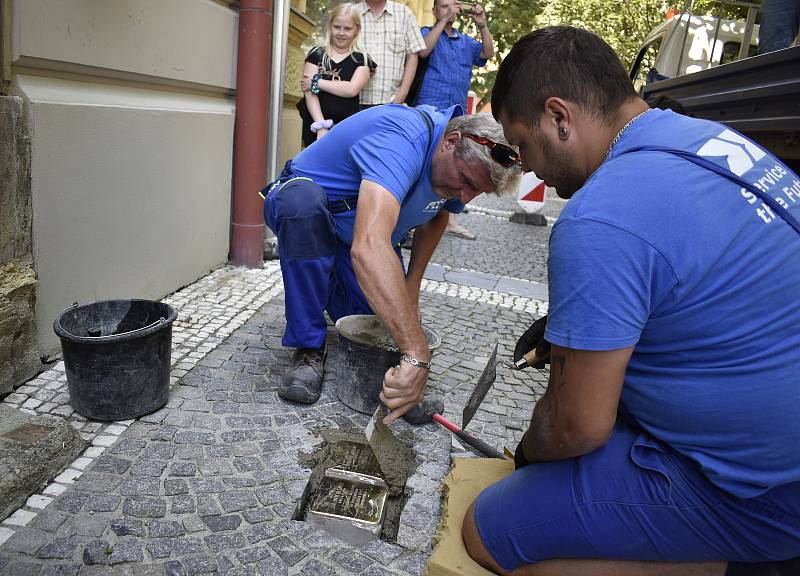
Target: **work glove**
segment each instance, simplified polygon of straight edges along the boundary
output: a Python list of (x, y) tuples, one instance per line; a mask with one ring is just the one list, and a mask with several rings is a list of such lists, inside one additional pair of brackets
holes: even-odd
[(546, 356), (545, 360), (534, 365), (533, 368), (542, 369), (549, 361), (550, 343), (545, 340), (544, 336), (547, 323), (547, 314), (533, 323), (518, 340), (516, 344), (513, 357), (515, 363), (521, 360), (525, 354), (535, 348), (539, 357)]
[(524, 456), (522, 447), (524, 438), (524, 435), (522, 440), (520, 441), (514, 453), (514, 457), (515, 471), (531, 463)]

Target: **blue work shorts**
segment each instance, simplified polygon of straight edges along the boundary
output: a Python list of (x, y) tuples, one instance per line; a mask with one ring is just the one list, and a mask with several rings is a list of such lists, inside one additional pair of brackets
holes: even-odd
[(484, 490), (476, 501), (475, 513), (477, 527), (484, 545), (501, 567), (510, 571), (524, 565), (558, 558), (657, 561), (723, 561), (756, 562), (785, 559), (800, 555), (800, 482), (777, 487), (755, 498), (746, 499), (736, 498), (710, 482), (697, 465), (646, 434), (619, 422), (608, 443), (592, 453), (569, 460), (530, 464)]

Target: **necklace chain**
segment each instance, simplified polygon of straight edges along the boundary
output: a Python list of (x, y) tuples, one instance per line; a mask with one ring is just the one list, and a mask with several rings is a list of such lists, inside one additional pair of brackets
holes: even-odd
[(606, 152), (604, 159), (605, 160), (607, 159), (610, 153), (613, 148), (618, 142), (627, 129), (637, 120), (645, 114), (651, 110), (649, 108), (638, 114), (629, 120), (619, 131), (613, 139), (610, 144)]

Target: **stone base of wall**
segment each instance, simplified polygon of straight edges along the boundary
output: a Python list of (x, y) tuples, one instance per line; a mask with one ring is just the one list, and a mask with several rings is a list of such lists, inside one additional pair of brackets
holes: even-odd
[(0, 395), (10, 392), (14, 387), (37, 374), (42, 369), (36, 343), (36, 332), (34, 318), (36, 278), (31, 261), (27, 259), (19, 259), (0, 265)]

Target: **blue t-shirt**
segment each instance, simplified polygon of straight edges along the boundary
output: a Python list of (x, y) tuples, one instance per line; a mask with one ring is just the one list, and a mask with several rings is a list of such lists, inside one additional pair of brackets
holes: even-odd
[[(434, 119), (433, 138), (430, 138), (428, 126), (416, 110), (402, 105), (391, 104), (369, 108), (342, 121), (324, 137), (305, 149), (292, 160), (292, 174), (311, 178), (324, 189), (329, 200), (357, 197), (362, 180), (371, 181), (387, 189), (396, 199), (401, 206), (396, 226), (392, 234), (392, 244), (397, 243), (409, 230), (430, 220), (443, 209), (456, 213), (463, 211), (464, 205), (457, 199), (445, 200), (434, 193), (431, 181), (431, 162), (437, 144), (442, 138), (446, 125), (451, 118), (461, 115), (462, 110), (455, 106), (440, 112), (428, 106), (418, 107)], [(333, 214), (338, 238), (348, 244), (352, 244), (356, 211)]]
[(634, 346), (621, 397), (621, 411), (655, 437), (699, 464), (710, 481), (738, 497), (752, 497), (778, 485), (800, 480), (800, 236), (751, 193), (721, 176), (664, 152), (624, 152), (644, 144), (688, 150), (731, 170), (778, 200), (800, 220), (800, 179), (772, 155), (723, 125), (653, 109), (629, 127), (605, 161), (567, 203), (551, 233), (549, 266), (549, 316), (546, 338), (556, 344), (574, 349), (607, 350)]
[[(423, 78), (417, 100), (418, 104), (427, 104), (439, 109), (445, 109), (456, 104), (466, 109), (467, 97), (470, 86), (472, 66), (483, 67), (488, 60), (479, 57), (483, 46), (473, 38), (454, 29), (454, 36), (449, 36), (443, 31), (428, 58), (428, 68)], [(430, 33), (430, 27), (422, 27), (421, 32), (423, 37)]]

